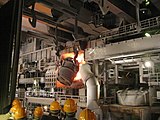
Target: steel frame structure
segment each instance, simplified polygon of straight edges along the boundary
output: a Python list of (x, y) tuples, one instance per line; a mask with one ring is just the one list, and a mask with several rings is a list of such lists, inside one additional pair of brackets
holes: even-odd
[(85, 54), (85, 60), (88, 61), (99, 59), (105, 59), (107, 60), (115, 58), (121, 58), (129, 56), (144, 55), (142, 54), (158, 52), (160, 51), (160, 34), (159, 34), (148, 37), (144, 37), (130, 40), (116, 43), (110, 44), (104, 45), (106, 46), (100, 47), (90, 48), (86, 49)]

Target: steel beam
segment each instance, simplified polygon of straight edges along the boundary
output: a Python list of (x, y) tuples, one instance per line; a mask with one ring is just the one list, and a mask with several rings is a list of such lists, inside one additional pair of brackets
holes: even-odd
[[(55, 28), (57, 24), (53, 19), (53, 18), (49, 16), (39, 12), (35, 11), (36, 18), (39, 20), (44, 22), (52, 27), (54, 27)], [(58, 29), (61, 30), (65, 31), (66, 32), (73, 33), (74, 30), (72, 28), (66, 27), (60, 24), (58, 24)], [(29, 17), (33, 16), (32, 15), (32, 13), (31, 9), (27, 8), (26, 7), (23, 11), (23, 14)]]
[(85, 51), (85, 60), (88, 61), (98, 59), (110, 59), (118, 56), (121, 57), (125, 57), (126, 55), (130, 55), (130, 54), (134, 55), (134, 54), (136, 55), (137, 53), (144, 54), (148, 52), (154, 52), (158, 50), (159, 52), (160, 46), (160, 34), (159, 34), (148, 37), (144, 37), (130, 40), (116, 43), (110, 44), (108, 44), (103, 47), (90, 48)]
[(125, 0), (109, 0), (105, 3), (109, 6), (109, 10), (113, 13), (117, 15), (118, 17), (125, 18), (126, 21), (130, 23), (135, 22), (136, 20), (136, 10), (134, 6)]
[[(31, 9), (27, 8), (26, 7), (23, 11), (24, 16), (23, 17), (23, 22), (26, 22), (22, 25), (26, 28), (32, 29), (43, 33), (48, 34), (48, 28), (51, 27), (55, 29), (56, 29), (56, 24), (58, 27), (57, 26), (58, 30), (58, 38), (62, 39), (62, 36), (64, 41), (65, 41), (65, 39), (73, 40), (73, 38), (71, 37), (67, 38), (69, 37), (63, 36), (66, 35), (73, 34), (74, 33), (74, 29), (70, 27), (68, 27), (54, 21), (52, 17), (49, 16), (44, 14), (37, 11), (35, 11), (36, 18), (40, 21), (37, 22), (37, 25), (38, 27), (43, 26), (44, 28), (45, 29), (40, 29), (34, 28), (30, 25), (26, 18), (27, 18), (32, 16), (31, 11)], [(78, 35), (82, 35), (83, 36), (88, 34), (86, 33), (82, 30), (78, 28)], [(69, 35), (71, 36), (73, 35)]]
[(40, 2), (44, 4), (50, 8), (53, 9), (51, 8), (55, 8), (63, 13), (67, 14), (68, 15), (73, 15), (73, 16), (77, 15), (78, 10), (77, 12), (77, 10), (66, 5), (61, 2), (60, 2), (57, 0), (41, 0), (37, 1)]
[(46, 105), (50, 105), (54, 100), (54, 98), (45, 98), (41, 97), (43, 98), (39, 97), (26, 97), (28, 103), (42, 104)]

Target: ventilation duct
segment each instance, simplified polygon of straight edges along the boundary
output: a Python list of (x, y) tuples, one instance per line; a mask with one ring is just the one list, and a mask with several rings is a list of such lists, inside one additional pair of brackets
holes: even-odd
[(98, 98), (99, 100), (100, 90), (100, 86), (98, 80), (95, 76), (91, 71), (91, 67), (87, 64), (83, 64), (80, 68), (80, 70), (79, 70), (83, 81), (87, 88), (87, 107), (95, 112), (97, 116), (98, 120), (102, 120), (102, 111), (97, 102)]

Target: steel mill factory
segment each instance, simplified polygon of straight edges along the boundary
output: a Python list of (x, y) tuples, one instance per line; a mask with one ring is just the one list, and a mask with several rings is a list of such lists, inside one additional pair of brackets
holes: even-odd
[(160, 0), (0, 0), (0, 120), (160, 120)]

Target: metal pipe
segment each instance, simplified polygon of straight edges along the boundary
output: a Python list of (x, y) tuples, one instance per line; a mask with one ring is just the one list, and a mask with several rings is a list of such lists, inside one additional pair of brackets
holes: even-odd
[(87, 106), (93, 102), (91, 101), (97, 101), (99, 98), (99, 91), (100, 93), (99, 86), (100, 86), (98, 81), (95, 77), (93, 73), (91, 71), (91, 67), (87, 64), (83, 64), (80, 68), (80, 72), (82, 79), (85, 84), (87, 88)]
[(80, 68), (79, 72), (80, 72), (82, 79), (87, 88), (87, 107), (92, 110), (96, 113), (98, 119), (102, 120), (103, 118), (103, 116), (102, 111), (97, 102), (98, 98), (99, 100), (100, 90), (100, 86), (98, 81), (94, 74), (91, 71), (91, 67), (87, 64), (83, 64)]
[(141, 24), (140, 20), (139, 9), (140, 7), (138, 2), (137, 1), (135, 5), (136, 9), (136, 13), (137, 25), (137, 31), (140, 32), (141, 30)]
[(77, 39), (78, 35), (78, 19), (76, 14), (75, 16), (75, 20), (74, 31), (75, 41)]
[(119, 83), (118, 78), (118, 65), (115, 65), (115, 84), (118, 84)]
[(105, 60), (104, 63), (104, 70), (103, 68), (104, 72), (103, 70), (104, 74), (104, 80), (103, 84), (104, 88), (104, 102), (106, 100), (107, 94), (107, 83), (106, 85), (107, 81), (107, 65)]

